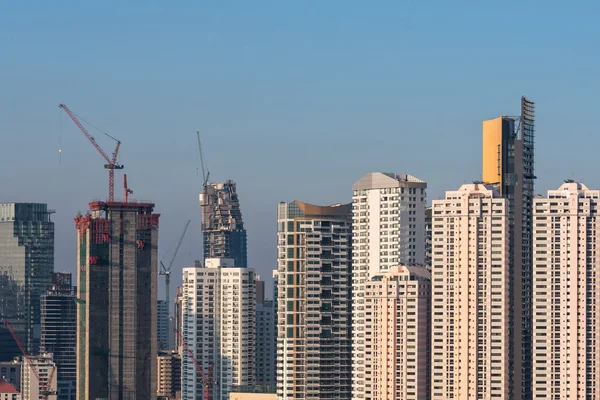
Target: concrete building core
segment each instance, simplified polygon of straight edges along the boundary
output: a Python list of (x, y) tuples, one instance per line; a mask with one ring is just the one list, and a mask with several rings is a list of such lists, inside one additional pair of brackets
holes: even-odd
[(157, 378), (157, 258), (159, 214), (153, 214), (154, 204), (146, 203), (95, 202), (90, 204), (90, 214), (75, 217), (77, 233), (77, 268), (78, 272), (77, 315), (78, 332), (77, 345), (77, 370), (78, 398), (82, 400), (101, 398), (148, 400), (156, 398)]

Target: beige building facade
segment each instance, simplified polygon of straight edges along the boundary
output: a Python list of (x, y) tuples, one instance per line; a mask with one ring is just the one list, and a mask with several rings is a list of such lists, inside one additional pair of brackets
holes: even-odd
[(365, 399), (365, 352), (364, 333), (365, 323), (364, 298), (365, 286), (370, 277), (387, 271), (391, 267), (401, 264), (425, 265), (425, 228), (426, 182), (409, 174), (372, 172), (365, 175), (353, 184), (352, 223), (352, 399)]
[(597, 283), (600, 252), (598, 238), (600, 234), (600, 220), (597, 215), (600, 201), (600, 190), (589, 190), (584, 184), (567, 180), (558, 190), (549, 190), (547, 198), (534, 198), (534, 278), (535, 290), (533, 298), (534, 322), (534, 354), (533, 358), (534, 374), (533, 387), (534, 399), (571, 399), (583, 400), (600, 398), (600, 287)]
[(511, 317), (509, 305), (509, 224), (507, 203), (493, 186), (476, 183), (462, 185), (458, 191), (448, 191), (444, 200), (433, 200), (432, 205), (432, 343), (432, 400), (458, 399), (512, 399), (510, 387), (509, 350), (511, 339), (509, 328)]
[(387, 273), (373, 276), (366, 284), (365, 297), (365, 397), (368, 400), (429, 400), (431, 395), (430, 380), (430, 339), (431, 275), (424, 266), (396, 266), (389, 269)]

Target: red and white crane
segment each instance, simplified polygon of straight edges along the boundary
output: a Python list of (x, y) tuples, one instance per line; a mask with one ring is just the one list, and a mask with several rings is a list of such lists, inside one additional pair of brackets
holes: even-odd
[(104, 168), (109, 170), (109, 191), (108, 202), (114, 202), (114, 169), (124, 169), (123, 165), (117, 163), (117, 157), (121, 142), (117, 139), (103, 132), (105, 135), (117, 142), (116, 147), (112, 155), (110, 158), (98, 144), (93, 136), (91, 136), (73, 112), (64, 104), (59, 104), (59, 108), (63, 109), (87, 138), (106, 161)]
[(18, 346), (24, 358), (35, 376), (41, 387), (41, 391), (40, 394), (43, 399), (47, 400), (49, 396), (58, 394), (53, 390), (51, 388), (52, 381), (57, 367), (53, 367), (51, 372), (46, 381), (47, 382), (42, 383), (38, 372), (35, 365), (34, 365), (18, 337), (14, 329), (10, 323), (6, 320), (4, 320), (5, 327), (7, 327)]
[(213, 369), (214, 365), (211, 364), (209, 368), (208, 375), (204, 372), (191, 351), (180, 333), (177, 329), (172, 330), (177, 336), (182, 344), (188, 355), (191, 359), (194, 364), (197, 371), (201, 373), (202, 379), (202, 383), (204, 387), (204, 400), (210, 400), (210, 388), (216, 384), (216, 382), (213, 378)]

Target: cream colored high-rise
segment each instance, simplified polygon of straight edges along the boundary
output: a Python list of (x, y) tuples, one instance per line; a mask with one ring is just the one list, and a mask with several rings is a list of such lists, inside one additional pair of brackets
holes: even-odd
[(353, 184), (352, 228), (352, 399), (365, 399), (365, 393), (364, 298), (365, 284), (371, 276), (388, 271), (390, 267), (402, 264), (413, 265), (425, 263), (425, 226), (426, 182), (408, 174), (384, 173), (376, 172), (367, 174)]
[(432, 297), (432, 400), (463, 399), (492, 399), (505, 400), (512, 399), (510, 391), (509, 350), (510, 337), (509, 328), (511, 317), (509, 306), (509, 224), (507, 203), (492, 186), (476, 183), (462, 185), (458, 191), (448, 191), (444, 200), (433, 200), (432, 205), (432, 276), (433, 280)]
[(182, 297), (182, 325), (181, 332), (183, 339), (206, 375), (213, 365), (213, 378), (215, 383), (211, 388), (211, 399), (204, 399), (204, 385), (201, 377), (187, 351), (183, 351), (181, 365), (181, 374), (182, 378), (181, 391), (183, 400), (229, 400), (229, 393), (233, 386), (255, 386), (256, 338), (255, 311), (256, 307), (255, 280), (256, 273), (252, 268), (235, 268), (233, 259), (218, 258), (205, 260), (205, 267), (183, 268)]
[(390, 268), (388, 272), (371, 278), (366, 284), (365, 299), (365, 346), (366, 350), (365, 365), (365, 398), (373, 400), (429, 400), (431, 395), (430, 380), (430, 338), (431, 275), (424, 266), (397, 266)]
[(600, 222), (597, 209), (600, 204), (600, 190), (590, 190), (582, 183), (567, 181), (557, 190), (548, 190), (548, 198), (534, 198), (534, 274), (533, 319), (534, 346), (533, 369), (534, 373), (533, 388), (534, 399), (600, 399), (600, 287), (597, 283), (597, 274), (600, 269), (599, 252)]

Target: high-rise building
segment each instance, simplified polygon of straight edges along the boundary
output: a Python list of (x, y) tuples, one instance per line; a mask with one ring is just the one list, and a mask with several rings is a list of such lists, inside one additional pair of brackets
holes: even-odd
[(289, 203), (281, 202), (278, 207), (278, 295), (277, 394), (279, 399), (349, 399), (351, 395), (351, 307), (350, 303), (351, 287), (351, 205), (316, 206), (298, 201)]
[(458, 191), (448, 191), (444, 200), (433, 200), (432, 227), (433, 254), (432, 267), (433, 286), (432, 291), (432, 400), (463, 399), (512, 399), (510, 380), (509, 347), (511, 340), (509, 328), (512, 311), (509, 306), (510, 269), (509, 264), (509, 224), (508, 203), (493, 186), (479, 183), (462, 185)]
[(497, 187), (502, 197), (507, 198), (510, 220), (511, 241), (509, 245), (510, 263), (511, 267), (510, 308), (514, 309), (514, 319), (510, 325), (514, 341), (511, 345), (511, 370), (514, 370), (514, 394), (516, 399), (529, 400), (532, 396), (532, 296), (533, 292), (532, 273), (532, 211), (534, 192), (534, 131), (535, 106), (533, 102), (521, 97), (521, 115), (516, 117), (503, 116), (483, 122), (482, 171), (482, 180)]
[(71, 273), (54, 273), (51, 287), (41, 298), (41, 352), (53, 354), (53, 360), (57, 368), (57, 378), (58, 400), (76, 400), (76, 312), (75, 293), (71, 284)]
[[(180, 332), (183, 330), (182, 320), (183, 311), (182, 304), (183, 296), (182, 287), (176, 287), (176, 293), (174, 305), (174, 321), (175, 329)], [(181, 342), (179, 336), (175, 335), (173, 338), (173, 343), (174, 349), (178, 350), (181, 355)]]
[(353, 185), (352, 226), (352, 398), (356, 400), (364, 399), (365, 395), (364, 297), (365, 285), (369, 278), (374, 275), (387, 272), (390, 267), (402, 264), (407, 265), (425, 265), (425, 215), (427, 182), (407, 174), (385, 173), (376, 172), (366, 174)]
[(256, 300), (257, 304), (260, 303), (264, 303), (265, 299), (265, 281), (260, 280), (260, 276), (258, 275), (257, 274), (256, 281)]
[(9, 361), (20, 354), (19, 348), (2, 322), (6, 320), (10, 322), (28, 354), (35, 354), (39, 353), (40, 335), (40, 297), (51, 283), (54, 266), (54, 224), (49, 217), (54, 211), (48, 209), (46, 204), (32, 203), (0, 203), (0, 361)]
[(5, 380), (13, 386), (20, 392), (21, 374), (21, 361), (16, 357), (13, 361), (7, 362), (0, 362), (0, 378)]
[(256, 377), (255, 367), (256, 359), (255, 271), (249, 268), (236, 268), (234, 259), (205, 259), (205, 267), (183, 268), (182, 305), (182, 336), (189, 350), (193, 354), (199, 365), (207, 376), (212, 365), (215, 384), (210, 388), (211, 399), (204, 399), (204, 385), (193, 361), (185, 350), (182, 355), (182, 400), (227, 400), (232, 386), (254, 386)]
[(256, 303), (256, 361), (256, 385), (265, 386), (274, 386), (276, 381), (276, 333), (274, 315), (275, 308), (273, 300), (265, 300)]
[(157, 330), (158, 350), (165, 350), (169, 348), (168, 313), (168, 300), (157, 300)]
[(432, 207), (426, 207), (425, 212), (425, 265), (430, 271), (431, 269), (432, 243), (431, 238), (432, 240)]
[(158, 364), (157, 369), (158, 373), (157, 380), (157, 393), (158, 397), (165, 397), (169, 399), (175, 399), (181, 390), (181, 358), (177, 351), (159, 351), (157, 360)]
[[(51, 393), (45, 398), (48, 400), (57, 400), (56, 391), (57, 393), (57, 369), (56, 365), (52, 360), (52, 355), (44, 353), (39, 355), (29, 357), (30, 361), (21, 363), (22, 368), (21, 373), (21, 392), (23, 399), (44, 399), (43, 395), (45, 391)], [(35, 373), (33, 370), (35, 367)]]
[(247, 240), (235, 182), (230, 179), (224, 182), (214, 183), (208, 183), (200, 196), (200, 203), (202, 207), (202, 225), (204, 258), (232, 258), (236, 267), (241, 268), (247, 268)]
[(600, 190), (590, 190), (584, 184), (567, 180), (558, 190), (549, 190), (547, 198), (534, 198), (534, 228), (533, 245), (535, 250), (533, 266), (535, 285), (533, 300), (533, 312), (534, 317), (533, 332), (535, 338), (533, 356), (534, 375), (533, 382), (533, 399), (600, 399), (600, 328), (600, 295), (598, 282), (600, 267), (598, 247), (600, 243), (600, 218), (598, 211), (600, 204)]
[(113, 398), (142, 399), (156, 399), (157, 362), (157, 258), (159, 214), (153, 214), (154, 204), (148, 203), (90, 202), (90, 214), (75, 218), (78, 244), (77, 251), (78, 284), (77, 313), (78, 332), (77, 345), (77, 394), (79, 399)]
[(366, 349), (365, 366), (365, 399), (370, 400), (429, 400), (431, 395), (430, 378), (430, 350), (431, 330), (430, 326), (431, 288), (431, 273), (423, 266), (398, 266), (391, 268), (385, 273), (371, 277), (366, 285), (365, 296), (365, 345)]

